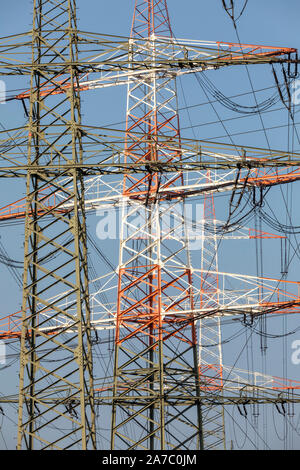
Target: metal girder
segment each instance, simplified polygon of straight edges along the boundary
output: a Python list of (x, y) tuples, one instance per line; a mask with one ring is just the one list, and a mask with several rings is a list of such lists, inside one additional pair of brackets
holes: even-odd
[[(227, 404), (225, 405), (260, 403), (276, 403), (280, 404), (291, 403), (300, 403), (300, 382), (272, 376), (256, 372), (249, 373), (247, 370), (237, 369), (232, 373), (232, 368), (227, 366), (223, 366), (224, 377), (213, 380), (210, 373), (202, 372), (200, 383), (200, 395), (193, 397), (185, 391), (182, 395), (174, 394), (172, 400), (176, 401), (178, 405), (184, 405), (184, 400), (188, 398), (190, 404), (194, 400), (201, 399), (202, 404), (205, 406)], [(94, 385), (95, 397), (95, 404), (99, 405), (112, 403), (114, 397), (111, 393), (114, 387), (113, 382), (108, 382), (103, 386), (102, 379), (95, 379)], [(65, 386), (61, 386), (53, 389), (54, 396), (48, 396), (47, 392), (41, 392), (41, 401), (45, 403), (55, 403), (59, 394), (64, 397), (65, 403), (78, 402), (78, 396), (70, 397), (70, 388)], [(17, 402), (17, 395), (13, 395), (0, 396), (0, 403)], [(135, 404), (134, 397), (130, 396), (124, 394), (122, 398), (124, 402), (131, 402), (131, 406)], [(173, 378), (166, 382), (165, 388), (170, 388), (176, 384), (175, 374)], [(124, 386), (123, 382), (118, 382), (117, 387), (124, 391), (128, 388), (132, 388), (132, 384), (128, 384)], [(187, 385), (193, 389), (195, 385), (191, 380)], [(143, 384), (139, 385), (142, 394)], [(144, 404), (148, 400), (144, 396)], [(112, 380), (112, 376), (105, 379)], [(229, 372), (227, 376), (225, 374)]]
[[(251, 395), (237, 396), (226, 396), (220, 395), (212, 397), (208, 394), (195, 397), (197, 401), (200, 400), (203, 406), (220, 406), (262, 404), (279, 404), (284, 405), (289, 403), (294, 404), (300, 404), (300, 396), (294, 397), (291, 394), (289, 398), (280, 394), (268, 396), (255, 396), (255, 394)], [(111, 405), (112, 396), (108, 396), (99, 398), (95, 395), (95, 406), (107, 405)], [(0, 397), (0, 403), (18, 403), (18, 397)], [(67, 405), (70, 404), (79, 404), (79, 401), (75, 398), (73, 399), (66, 395), (61, 401)], [(56, 398), (49, 398), (40, 400), (46, 405), (58, 403), (57, 402)], [(177, 397), (177, 405), (182, 405), (182, 397)]]
[[(203, 447), (202, 418), (201, 408), (203, 404), (222, 404), (222, 397), (202, 397), (197, 358), (194, 315), (182, 328), (177, 326), (171, 310), (167, 322), (162, 313), (161, 296), (172, 297), (167, 290), (170, 286), (180, 292), (175, 305), (177, 309), (188, 296), (193, 311), (193, 298), (190, 268), (180, 274), (166, 263), (160, 252), (158, 200), (154, 202), (162, 174), (171, 172), (176, 174), (169, 178), (170, 188), (177, 178), (176, 173), (210, 168), (223, 169), (234, 168), (238, 170), (272, 166), (299, 166), (298, 154), (293, 161), (272, 156), (267, 162), (255, 158), (249, 160), (245, 153), (220, 162), (220, 155), (209, 154), (203, 163), (203, 151), (196, 151), (189, 162), (181, 152), (181, 142), (176, 132), (177, 148), (172, 148), (173, 142), (163, 141), (159, 127), (148, 114), (142, 117), (152, 139), (143, 141), (136, 135), (131, 143), (132, 129), (127, 127), (125, 155), (133, 157), (130, 164), (99, 161), (99, 150), (93, 149), (93, 158), (83, 159), (82, 150), (87, 133), (81, 125), (79, 92), (91, 85), (80, 81), (85, 73), (131, 74), (130, 85), (148, 86), (159, 80), (166, 86), (181, 71), (185, 73), (232, 65), (275, 63), (299, 64), (295, 49), (279, 48), (223, 43), (195, 44), (157, 36), (130, 40), (80, 32), (76, 30), (75, 0), (58, 1), (34, 0), (35, 24), (32, 32), (0, 40), (0, 75), (31, 75), (31, 91), (18, 99), (30, 99), (29, 124), (23, 145), (28, 142), (28, 162), (23, 164), (11, 157), (7, 151), (1, 154), (1, 161), (9, 161), (10, 165), (0, 167), (0, 177), (27, 177), (27, 192), (23, 318), (20, 389), (19, 449), (23, 441), (28, 448), (33, 448), (34, 441), (42, 448), (68, 448), (79, 444), (82, 448), (95, 447), (94, 408), (86, 252), (86, 236), (83, 187), (83, 177), (87, 175), (125, 173), (125, 192), (133, 194), (132, 187), (148, 188), (148, 196), (143, 190), (138, 195), (145, 203), (145, 229), (150, 238), (156, 236), (156, 241), (139, 252), (140, 259), (148, 259), (144, 265), (130, 265), (132, 259), (125, 260), (119, 274), (118, 321), (130, 331), (126, 338), (118, 332), (116, 337), (115, 380), (112, 400), (113, 410), (112, 444), (117, 436), (130, 448), (154, 448), (154, 436), (159, 438), (162, 449), (170, 443), (163, 436), (167, 426), (173, 449), (177, 445)], [(68, 331), (72, 331), (79, 347), (72, 349), (62, 329), (50, 336), (42, 333), (40, 326), (53, 326), (59, 314), (68, 319)], [(250, 184), (273, 184), (298, 180), (299, 170), (281, 175), (261, 175), (259, 183), (253, 178)], [(44, 398), (44, 393), (52, 393), (56, 385), (62, 383), (71, 385), (71, 397), (57, 397), (50, 408)], [(74, 427), (60, 438), (51, 438), (50, 424), (67, 419)], [(50, 208), (44, 202), (59, 190), (73, 208), (62, 215), (60, 202)], [(135, 423), (139, 416), (139, 429), (145, 434), (138, 440), (127, 435), (128, 441), (119, 430), (130, 422)], [(169, 430), (177, 422), (193, 429), (184, 443)], [(140, 376), (139, 384), (119, 393), (118, 377), (126, 384), (126, 375)], [(72, 358), (52, 366), (50, 361), (57, 351), (69, 353)], [(141, 314), (143, 326), (137, 330), (129, 315)], [(157, 97), (153, 88), (142, 103), (151, 106)], [(135, 334), (140, 349), (122, 346)], [(47, 300), (52, 289), (61, 289), (61, 295), (49, 304)], [(146, 149), (146, 164), (133, 146), (137, 143)], [(40, 314), (51, 307), (53, 314), (40, 324)], [(54, 346), (50, 352), (40, 355), (41, 347), (47, 342)], [(117, 407), (127, 413), (126, 419), (116, 421)], [(175, 379), (170, 391), (164, 388), (166, 376)], [(72, 190), (61, 181), (67, 175), (73, 180)], [(166, 287), (161, 284), (163, 270), (171, 279)], [(122, 247), (133, 255), (134, 245), (129, 249), (129, 236)], [(164, 127), (177, 119), (176, 113), (164, 121)], [(179, 347), (167, 342), (171, 336), (179, 340)], [(142, 349), (145, 338), (140, 339), (141, 330), (150, 343)], [(60, 306), (68, 287), (67, 306)], [(32, 50), (32, 57), (24, 62), (26, 51)], [(123, 154), (109, 147), (109, 152), (119, 157)], [(144, 174), (139, 180), (130, 177), (135, 173)], [(169, 161), (157, 157), (167, 152)], [(139, 385), (150, 386), (140, 394)], [(173, 255), (173, 261), (183, 249), (179, 248)], [(48, 191), (44, 198), (39, 195), (46, 187)], [(16, 143), (5, 141), (15, 151)], [(57, 133), (46, 134), (50, 126)], [(147, 316), (140, 309), (146, 303)], [(165, 4), (165, 0), (158, 0), (155, 5)], [(133, 297), (124, 294), (132, 289)], [(128, 213), (123, 220), (129, 225)], [(139, 366), (135, 369), (128, 367), (134, 363)], [(152, 229), (152, 214), (156, 219)], [(197, 420), (192, 414), (197, 408)], [(165, 26), (169, 19), (163, 15)], [(171, 131), (179, 130), (174, 124)], [(100, 147), (106, 145), (102, 138)], [(52, 217), (51, 223), (44, 215)], [(155, 55), (155, 49), (163, 52)], [(172, 406), (175, 414), (168, 411)]]
[[(218, 319), (222, 319), (224, 317), (232, 319), (236, 317), (237, 320), (251, 323), (254, 319), (267, 314), (273, 316), (291, 314), (300, 314), (300, 299), (294, 301), (278, 302), (252, 305), (246, 304), (227, 307), (205, 308), (201, 309), (195, 306), (194, 310), (183, 310), (178, 320), (183, 323), (193, 314), (196, 320), (203, 320), (207, 319), (207, 325), (211, 327), (213, 323), (216, 324)], [(15, 339), (20, 337), (22, 324), (21, 311), (3, 318), (0, 324), (0, 339), (5, 340)], [(109, 316), (102, 312), (99, 315), (100, 319), (91, 321), (91, 326), (93, 330), (104, 330), (115, 329), (116, 325), (116, 306), (114, 306), (114, 312), (111, 312)], [(67, 321), (64, 322), (62, 317), (59, 317), (60, 324), (55, 326), (46, 326), (36, 330), (36, 335), (39, 336), (39, 332), (43, 335), (52, 335), (61, 330), (66, 334), (73, 334), (75, 328)], [(32, 332), (28, 330), (28, 338)]]
[[(141, 37), (137, 38), (131, 38), (78, 31), (77, 37), (78, 53), (77, 58), (70, 58), (67, 53), (67, 37), (64, 30), (58, 26), (55, 33), (51, 30), (44, 30), (46, 36), (49, 32), (53, 38), (53, 42), (59, 40), (62, 46), (59, 56), (39, 63), (32, 63), (30, 54), (32, 31), (3, 38), (0, 38), (0, 75), (30, 75), (32, 68), (42, 73), (46, 70), (53, 74), (59, 74), (59, 81), (54, 89), (70, 86), (63, 75), (60, 59), (64, 60), (66, 65), (76, 67), (81, 76), (88, 73), (119, 73), (138, 72), (145, 73), (145, 71), (169, 74), (173, 71), (184, 70), (194, 70), (198, 71), (236, 65), (255, 64), (287, 63), (297, 65), (299, 62), (296, 49), (267, 46), (240, 44), (221, 42), (188, 40), (184, 39), (178, 40), (168, 37), (163, 37), (158, 34), (150, 38)], [(154, 38), (160, 51), (156, 56), (155, 64), (153, 66), (151, 44)], [(48, 43), (41, 43), (42, 54), (48, 49)], [(83, 88), (88, 89), (85, 83)], [(48, 88), (50, 82), (46, 81)], [(80, 88), (80, 82), (76, 85)]]
[[(89, 299), (83, 177), (75, 166), (82, 163), (82, 153), (80, 97), (74, 84), (78, 82), (78, 71), (69, 63), (77, 60), (76, 10), (74, 0), (59, 1), (34, 0), (34, 14), (32, 48), (32, 61), (38, 67), (31, 67), (31, 86), (29, 119), (25, 242), (19, 398), (18, 449), (38, 449), (95, 448), (95, 422)], [(59, 61), (59, 68), (68, 75), (71, 85), (68, 93), (52, 100), (39, 95), (40, 80), (47, 79), (50, 83), (53, 78), (52, 72), (46, 68), (41, 72), (38, 66), (50, 57)], [(47, 187), (50, 194), (60, 190), (74, 205), (73, 213), (59, 214), (59, 203), (46, 213), (40, 211), (44, 206), (44, 200), (40, 198), (40, 192)], [(39, 172), (39, 165), (46, 165), (52, 161), (55, 165), (62, 161), (70, 166), (69, 174), (72, 179), (72, 189), (68, 188), (61, 180), (65, 174), (63, 170), (53, 178)], [(37, 335), (37, 330), (43, 326), (52, 325), (59, 314), (68, 320), (73, 330), (71, 337), (66, 337), (62, 329), (50, 337), (42, 334)], [(77, 395), (77, 401), (67, 407), (64, 398), (58, 397), (51, 406), (41, 400), (42, 393), (51, 396), (54, 387), (59, 385), (69, 386), (70, 397)], [(56, 137), (49, 143), (43, 132), (49, 128), (59, 129)], [(41, 314), (51, 306), (51, 312), (48, 318), (41, 320)], [(65, 26), (57, 37), (57, 21)], [(62, 44), (68, 45), (63, 59), (60, 52)], [(68, 304), (62, 305), (66, 289), (68, 289)], [(56, 297), (49, 306), (48, 297), (55, 291)], [(40, 351), (46, 343), (49, 348), (47, 352)], [(54, 28), (45, 33), (45, 24), (49, 28)]]
[[(171, 161), (124, 161), (124, 152), (125, 140), (124, 131), (108, 129), (106, 134), (104, 128), (93, 128), (89, 126), (81, 126), (81, 137), (85, 152), (81, 162), (72, 163), (61, 158), (60, 161), (50, 160), (46, 162), (42, 161), (39, 165), (33, 164), (29, 166), (24, 157), (24, 152), (27, 148), (29, 127), (28, 125), (19, 129), (12, 129), (5, 131), (0, 131), (0, 136), (8, 132), (9, 137), (0, 138), (0, 178), (11, 177), (17, 177), (26, 178), (28, 170), (47, 177), (54, 177), (62, 174), (71, 175), (74, 168), (84, 176), (119, 174), (174, 173), (179, 171), (188, 172), (209, 170), (220, 170), (227, 171), (231, 169), (243, 170), (239, 178), (247, 178), (249, 183), (254, 185), (256, 181), (266, 185), (276, 181), (281, 182), (285, 180), (293, 181), (299, 178), (300, 154), (298, 153), (252, 147), (202, 141), (192, 141), (188, 139), (181, 139), (181, 145), (175, 140), (158, 132), (158, 142), (154, 143), (150, 139), (144, 138), (144, 142), (153, 148), (157, 147), (162, 149), (166, 146), (175, 153), (175, 158)], [(61, 129), (58, 126), (56, 131), (45, 126), (43, 130), (43, 145), (41, 145), (41, 155), (43, 156), (51, 151), (51, 141), (56, 141), (56, 152), (63, 151), (65, 155), (70, 154), (70, 148), (64, 148), (59, 139)], [(258, 176), (254, 171), (258, 169), (282, 168), (282, 172), (275, 175), (270, 174), (266, 177), (262, 174)], [(132, 145), (143, 136), (136, 128), (127, 139), (127, 145)]]

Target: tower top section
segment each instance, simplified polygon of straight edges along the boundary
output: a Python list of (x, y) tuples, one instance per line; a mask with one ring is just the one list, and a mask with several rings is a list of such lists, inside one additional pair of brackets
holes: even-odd
[(159, 36), (162, 37), (173, 37), (167, 6), (167, 0), (135, 0), (135, 6), (133, 19), (131, 33), (131, 38), (150, 38)]

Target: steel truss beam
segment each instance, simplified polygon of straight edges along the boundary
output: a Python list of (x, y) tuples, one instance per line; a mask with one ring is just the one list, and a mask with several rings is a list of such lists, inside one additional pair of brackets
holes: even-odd
[[(171, 136), (174, 131), (173, 141), (163, 141), (158, 124), (153, 118), (158, 116), (157, 110), (141, 117), (150, 139), (142, 139), (127, 126), (125, 167), (120, 161), (99, 162), (99, 154), (94, 148), (94, 163), (83, 159), (82, 150), (87, 133), (80, 122), (80, 102), (81, 80), (86, 72), (114, 74), (118, 71), (139, 74), (130, 77), (131, 99), (141, 106), (142, 102), (135, 94), (134, 85), (149, 87), (143, 106), (156, 108), (157, 96), (152, 83), (159, 79), (166, 89), (180, 70), (188, 72), (231, 65), (276, 63), (299, 64), (295, 49), (221, 43), (195, 44), (159, 37), (161, 26), (170, 28), (164, 0), (158, 0), (152, 7), (162, 6), (158, 16), (152, 12), (153, 37), (148, 33), (145, 41), (136, 29), (138, 40), (114, 39), (109, 41), (101, 36), (77, 31), (76, 26), (75, 0), (34, 0), (34, 32), (0, 40), (0, 75), (30, 75), (31, 91), (18, 99), (30, 99), (28, 135), (28, 163), (12, 159), (5, 150), (0, 159), (11, 165), (0, 167), (0, 176), (27, 177), (27, 191), (24, 293), (20, 390), (19, 447), (33, 448), (34, 443), (43, 448), (70, 448), (78, 443), (81, 448), (95, 447), (94, 408), (86, 252), (86, 234), (83, 189), (83, 175), (125, 173), (124, 194), (133, 195), (132, 189), (141, 188), (139, 199), (146, 202), (144, 231), (150, 239), (157, 236), (160, 227), (157, 196), (162, 177), (171, 189), (182, 179), (181, 171), (211, 168), (255, 168), (269, 166), (299, 166), (299, 157), (293, 160), (272, 158), (268, 162), (257, 159), (248, 160), (245, 154), (219, 162), (220, 156), (209, 154), (210, 160), (202, 162), (202, 149), (187, 164), (182, 153), (176, 113), (159, 122)], [(172, 304), (178, 311), (188, 297), (193, 312), (193, 295), (188, 256), (185, 271), (179, 275), (175, 259), (187, 246), (174, 252), (170, 270), (160, 249), (160, 242), (150, 243), (138, 254), (145, 264), (131, 264), (134, 251), (133, 237), (127, 237), (122, 247), (131, 257), (123, 257), (119, 276), (118, 323), (127, 329), (127, 337), (117, 329), (114, 394), (112, 398), (113, 409), (112, 446), (117, 438), (131, 448), (155, 448), (154, 440), (159, 438), (161, 449), (170, 444), (163, 435), (167, 426), (172, 448), (182, 444), (179, 434), (174, 435), (176, 421), (185, 426), (189, 435), (183, 446), (203, 447), (201, 407), (203, 403), (200, 385), (194, 319), (192, 314), (183, 328), (177, 325), (170, 308), (168, 321), (162, 313), (163, 295), (169, 300), (177, 288), (178, 300)], [(59, 315), (67, 319), (78, 345), (75, 350), (70, 347), (62, 329), (54, 335), (38, 335), (38, 328), (50, 324)], [(71, 385), (71, 398), (61, 397), (49, 408), (43, 396), (54, 391), (54, 385)], [(60, 203), (49, 208), (45, 201), (59, 190), (73, 208), (62, 215)], [(260, 185), (299, 180), (298, 170), (280, 180), (277, 174), (261, 176)], [(141, 421), (137, 424), (143, 436), (138, 441), (125, 436), (120, 429), (130, 422), (136, 424), (137, 415)], [(49, 425), (67, 420), (71, 424), (70, 433), (52, 439)], [(126, 384), (126, 375), (140, 376), (139, 384), (119, 393), (118, 377)], [(56, 350), (70, 354), (71, 358), (51, 367)], [(123, 344), (132, 337), (134, 329), (140, 351)], [(42, 324), (38, 316), (49, 308), (54, 310), (51, 318)], [(50, 353), (39, 355), (41, 348), (47, 341), (54, 347)], [(131, 314), (141, 314), (142, 321), (137, 331)], [(49, 304), (47, 300), (54, 288), (62, 293)], [(165, 376), (175, 379), (171, 389), (164, 387)], [(61, 182), (67, 175), (73, 180), (72, 190)], [(127, 419), (117, 419), (117, 407), (126, 411)], [(162, 100), (159, 111), (169, 109), (169, 102)], [(161, 280), (164, 270), (170, 280), (162, 287)], [(24, 54), (31, 48), (33, 56), (24, 63)], [(137, 12), (141, 15), (140, 5), (151, 5), (142, 0), (137, 3)], [(158, 17), (163, 19), (156, 32), (154, 22)], [(12, 140), (6, 143), (14, 151), (17, 144)], [(109, 157), (122, 154), (109, 148)], [(134, 179), (129, 175), (142, 172), (143, 177)], [(69, 300), (61, 307), (67, 288)], [(179, 343), (179, 348), (168, 339), (173, 336)], [(125, 225), (130, 225), (128, 214), (124, 214)], [(169, 414), (168, 406), (173, 406), (176, 414)], [(140, 120), (134, 122), (134, 128), (142, 125)], [(190, 412), (197, 407), (197, 418)], [(41, 198), (40, 193), (47, 188), (47, 194)], [(176, 173), (168, 177), (161, 175), (168, 172)], [(152, 213), (156, 219), (152, 228)], [(51, 223), (44, 215), (51, 216)], [(146, 304), (147, 314), (142, 311)], [(179, 412), (177, 406), (184, 406)]]
[[(61, 60), (77, 69), (82, 80), (86, 79), (86, 74), (95, 73), (101, 73), (112, 74), (113, 79), (134, 72), (143, 74), (157, 72), (168, 74), (179, 71), (200, 71), (228, 66), (241, 65), (282, 63), (296, 66), (299, 62), (296, 49), (257, 45), (237, 44), (222, 42), (186, 40), (179, 40), (154, 34), (153, 38), (131, 38), (78, 31), (78, 57), (69, 58), (67, 51), (68, 44), (64, 29), (58, 26), (57, 31), (44, 29), (45, 35), (52, 34), (53, 42), (58, 41), (63, 45), (60, 54), (53, 59), (49, 57), (41, 63), (32, 64), (30, 55), (31, 47), (32, 31), (0, 39), (0, 75), (31, 75), (32, 66), (41, 73), (45, 70), (57, 75), (56, 84), (45, 79), (41, 84), (47, 91), (59, 93), (59, 89), (70, 87), (68, 80), (63, 76), (64, 72), (61, 67)], [(155, 65), (152, 61), (151, 41), (154, 37), (160, 50), (156, 55)], [(41, 44), (41, 51), (43, 56), (49, 46), (47, 42)], [(81, 89), (89, 89), (89, 82), (84, 81)], [(29, 96), (27, 91), (17, 97), (21, 99)], [(80, 88), (80, 81), (76, 86)]]
[[(67, 176), (72, 174), (72, 169), (76, 168), (84, 176), (120, 174), (173, 173), (180, 171), (187, 172), (211, 170), (232, 170), (245, 171), (240, 175), (241, 179), (247, 175), (248, 184), (265, 184), (280, 183), (299, 179), (300, 153), (288, 152), (245, 146), (234, 146), (227, 144), (208, 142), (203, 140), (193, 141), (183, 138), (179, 147), (177, 141), (158, 132), (158, 143), (144, 138), (144, 143), (153, 148), (163, 148), (167, 146), (174, 154), (172, 161), (124, 161), (124, 150), (125, 140), (124, 131), (110, 129), (100, 128), (94, 128), (90, 126), (81, 126), (82, 132), (81, 139), (86, 151), (81, 162), (72, 163), (62, 159), (58, 161), (52, 160), (30, 165), (24, 160), (24, 152), (27, 148), (29, 127), (22, 128), (0, 131), (0, 178), (7, 177), (15, 177), (26, 178), (28, 169), (42, 176), (51, 177), (59, 176), (62, 172)], [(40, 153), (49, 152), (52, 140), (56, 141), (57, 151), (63, 151), (66, 156), (71, 149), (63, 147), (63, 143), (58, 142), (61, 130), (58, 124), (56, 131), (46, 126), (42, 128), (44, 140)], [(135, 128), (126, 140), (127, 145), (134, 145), (143, 135)], [(281, 172), (267, 175), (265, 178), (263, 174), (257, 175), (254, 170), (263, 169), (282, 168)], [(4, 137), (4, 133), (9, 133), (9, 137)]]

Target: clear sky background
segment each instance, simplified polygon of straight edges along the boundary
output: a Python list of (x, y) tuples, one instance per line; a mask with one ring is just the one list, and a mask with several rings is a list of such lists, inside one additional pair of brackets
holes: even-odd
[[(300, 48), (299, 20), (300, 16), (300, 4), (298, 0), (249, 0), (247, 8), (237, 25), (241, 42), (246, 43)], [(231, 21), (223, 10), (221, 0), (168, 0), (168, 7), (175, 37), (184, 38), (237, 42), (237, 37)], [(78, 0), (79, 28), (84, 31), (98, 32), (128, 36), (130, 31), (134, 0)], [(112, 89), (94, 91), (83, 96), (84, 121), (90, 124), (109, 127), (124, 120), (126, 108), (126, 87), (117, 87)], [(228, 142), (221, 124), (207, 124), (217, 120), (214, 110), (209, 106), (199, 106), (180, 113), (183, 137), (202, 139), (214, 139), (220, 142)], [(220, 254), (220, 270), (256, 275), (256, 251), (255, 242), (226, 242)], [(1, 1), (0, 30), (1, 37), (29, 30), (32, 23), (32, 2), (28, 0)], [(300, 337), (300, 332), (288, 337), (285, 342), (281, 339), (270, 340), (267, 355), (267, 372), (279, 376), (286, 375), (300, 381), (300, 366), (293, 365), (290, 359), (292, 342)], [(268, 147), (259, 118), (255, 116), (225, 122), (226, 128), (232, 134), (235, 144)], [(252, 91), (245, 67), (208, 72), (209, 79), (227, 96)], [(288, 202), (294, 225), (300, 225), (299, 208), (299, 186), (297, 182), (292, 188), (273, 189), (268, 197), (268, 203), (274, 207), (278, 218), (285, 223), (284, 197)], [(22, 294), (5, 266), (0, 265), (0, 289), (1, 295), (0, 318), (20, 309)], [(12, 258), (22, 260), (24, 231), (22, 224), (11, 226), (0, 225), (1, 240)], [(178, 81), (179, 107), (201, 104), (207, 100), (194, 77), (189, 77)], [(280, 277), (280, 244), (276, 241), (265, 241), (263, 245), (263, 263), (265, 275)], [(0, 123), (7, 129), (22, 125), (25, 121), (21, 103), (0, 104)], [(271, 148), (300, 150), (298, 139), (293, 140), (288, 136), (287, 127), (278, 127), (267, 132)], [(25, 196), (25, 187), (21, 182), (0, 181), (0, 207)], [(15, 365), (0, 372), (0, 393), (16, 393), (18, 362), (13, 358)], [(262, 66), (260, 70), (250, 67), (251, 78), (255, 89), (275, 86), (270, 66)], [(236, 362), (247, 337), (248, 331), (237, 339), (224, 346), (224, 362), (229, 365)], [(255, 366), (246, 356), (254, 351), (256, 359), (255, 368), (262, 370), (263, 363), (259, 347), (259, 338), (254, 335), (252, 349), (246, 349), (245, 355), (240, 358), (237, 367)], [(284, 126), (288, 123), (287, 113), (283, 109), (263, 115), (264, 127)], [(16, 419), (16, 409), (7, 407), (9, 416), (4, 422), (6, 429), (5, 444), (12, 449), (15, 445), (15, 431), (13, 423)], [(297, 328), (299, 321), (294, 318), (290, 320), (269, 321), (268, 332), (276, 334)], [(289, 271), (288, 280), (300, 280), (299, 259), (294, 258)], [(226, 200), (217, 201), (217, 218), (224, 221), (227, 217)], [(104, 242), (102, 249), (111, 255), (112, 262), (117, 265), (116, 248), (109, 242)], [(239, 116), (221, 106), (216, 107), (223, 120)], [(90, 233), (96, 234), (97, 218), (94, 214), (88, 220)], [(276, 447), (283, 444), (271, 430), (269, 440), (271, 446)], [(6, 80), (8, 90), (20, 88), (21, 80)], [(257, 94), (258, 102), (274, 94), (275, 88)], [(236, 99), (240, 104), (255, 105), (253, 97)], [(224, 336), (228, 339), (239, 327), (225, 327)], [(276, 415), (274, 419), (279, 431), (283, 432), (281, 418)], [(295, 449), (300, 449), (297, 434), (292, 445)], [(229, 433), (230, 439), (235, 440), (234, 431), (231, 426)], [(291, 243), (296, 247), (297, 239), (291, 236)], [(6, 447), (0, 435), (0, 449)], [(24, 78), (22, 87), (28, 89), (28, 83)], [(299, 111), (295, 116), (295, 122), (300, 121)], [(241, 443), (244, 439), (242, 435), (236, 439)], [(282, 108), (280, 101), (274, 108)], [(265, 230), (271, 232), (270, 227), (264, 226)], [(300, 415), (296, 413), (295, 424)], [(101, 273), (101, 264), (97, 266)], [(19, 348), (16, 342), (13, 347)], [(240, 5), (245, 2), (237, 1)]]

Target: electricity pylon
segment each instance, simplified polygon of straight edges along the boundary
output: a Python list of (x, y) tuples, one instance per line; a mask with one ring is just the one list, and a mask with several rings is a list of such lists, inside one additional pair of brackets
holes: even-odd
[[(184, 184), (184, 175), (180, 172), (169, 177), (165, 174), (153, 173), (149, 164), (149, 171), (142, 176), (125, 175), (124, 179), (117, 308), (115, 343), (114, 383), (112, 393), (112, 422), (111, 449), (197, 449), (225, 447), (225, 426), (222, 406), (209, 405), (204, 407), (199, 397), (206, 394), (201, 385), (207, 380), (211, 383), (222, 385), (222, 360), (220, 318), (216, 315), (207, 320), (200, 320), (200, 335), (197, 339), (195, 311), (195, 293), (189, 249), (189, 238), (186, 228), (184, 195), (176, 194), (176, 187)], [(131, 77), (128, 84), (126, 131), (125, 164), (148, 163), (169, 163), (180, 158), (181, 139), (178, 115), (175, 76), (154, 72), (143, 76)], [(143, 46), (132, 54), (132, 60), (147, 61), (155, 69), (158, 57), (171, 53), (159, 40), (173, 37), (168, 12), (166, 0), (136, 0), (131, 35), (132, 43), (144, 38)], [(200, 307), (218, 312), (220, 304), (219, 300), (217, 240), (216, 236), (205, 237), (205, 228), (203, 234), (200, 298)], [(204, 218), (206, 223), (216, 228), (213, 195), (204, 199)], [(175, 189), (172, 202), (162, 195), (163, 191)], [(202, 347), (202, 343), (215, 344), (213, 349)], [(167, 143), (166, 136), (172, 141), (172, 147)], [(206, 179), (211, 183), (209, 171)], [(184, 310), (191, 313), (182, 315)]]
[[(138, 176), (124, 175), (124, 205), (122, 216), (115, 353), (111, 448), (140, 449), (192, 448), (203, 449), (202, 418), (200, 399), (200, 383), (196, 327), (193, 313), (182, 317), (181, 312), (187, 309), (193, 312), (194, 305), (188, 236), (185, 229), (185, 208), (182, 200), (170, 202), (158, 194), (159, 189), (170, 189), (183, 184), (183, 174), (179, 172), (170, 176), (148, 173)], [(162, 76), (154, 72), (144, 78), (136, 78), (129, 83), (126, 133), (130, 140), (125, 147), (125, 162), (170, 162), (180, 159), (180, 133), (177, 106), (176, 83), (171, 75)], [(156, 42), (159, 36), (173, 38), (165, 0), (154, 2), (136, 0), (131, 39), (146, 39), (147, 56), (151, 52), (151, 63), (155, 67), (158, 55), (164, 52)], [(134, 59), (145, 60), (145, 54), (142, 47)], [(139, 134), (132, 144), (131, 137), (137, 130)], [(173, 145), (161, 137), (169, 137)]]
[[(31, 89), (18, 98), (30, 102), (26, 139), (20, 130), (1, 155), (0, 177), (27, 177), (24, 295), (22, 329), (20, 389), (19, 448), (48, 448), (95, 447), (94, 408), (86, 252), (85, 206), (83, 176), (112, 173), (126, 173), (122, 196), (123, 216), (117, 314), (115, 370), (113, 392), (112, 448), (204, 448), (203, 411), (199, 402), (210, 405), (201, 388), (201, 370), (198, 359), (194, 296), (183, 200), (189, 187), (184, 185), (183, 169), (207, 168), (207, 160), (203, 163), (203, 149), (184, 150), (180, 138), (174, 78), (181, 73), (246, 63), (295, 62), (291, 57), (295, 50), (223, 43), (181, 43), (173, 40), (165, 1), (137, 1), (131, 39), (127, 42), (122, 39), (114, 49), (107, 39), (95, 34), (77, 33), (75, 0), (57, 2), (36, 0), (34, 4), (34, 20), (31, 61), (24, 62), (22, 49), (28, 45), (21, 35), (7, 41), (17, 41), (12, 49), (1, 43), (0, 74), (31, 75)], [(95, 82), (83, 81), (87, 72), (107, 74), (98, 87), (129, 81), (129, 101), (124, 165), (112, 158), (99, 160), (98, 150), (101, 145), (113, 153), (116, 148), (114, 142), (103, 142), (93, 127), (81, 127), (80, 110), (80, 91), (98, 86)], [(225, 158), (225, 167), (242, 168), (263, 164), (257, 160), (260, 150), (255, 149), (253, 160), (244, 154)], [(93, 158), (84, 158), (83, 147), (88, 138), (98, 145)], [(28, 163), (17, 162), (15, 151), (28, 145)], [(223, 166), (212, 150), (207, 155), (213, 168)], [(278, 173), (261, 178), (262, 185), (271, 181), (281, 182)], [(296, 296), (287, 304), (292, 308), (300, 303)], [(299, 171), (287, 176), (288, 180), (299, 179)], [(267, 308), (262, 299), (256, 310)], [(275, 163), (283, 167), (288, 158)], [(199, 162), (194, 162), (195, 156), (202, 156)], [(45, 344), (49, 349), (39, 353)], [(126, 427), (132, 423), (130, 435)], [(237, 180), (230, 182), (237, 188)]]
[[(32, 69), (28, 132), (28, 168), (26, 205), (22, 335), (21, 340), (18, 440), (18, 448), (37, 449), (65, 449), (79, 446), (84, 449), (95, 448), (95, 423), (93, 389), (92, 354), (90, 334), (90, 316), (87, 263), (86, 230), (83, 178), (74, 166), (82, 161), (80, 94), (75, 86), (78, 82), (78, 72), (75, 66), (69, 64), (77, 60), (76, 9), (73, 0), (56, 3), (50, 1), (34, 0), (32, 48), (32, 62), (36, 65)], [(39, 95), (41, 80), (52, 85), (57, 77), (50, 69), (40, 69), (41, 64), (52, 61), (60, 65), (61, 75), (70, 85), (67, 94), (57, 95), (57, 99), (49, 103), (48, 97)], [(50, 165), (56, 162), (73, 164), (68, 175), (72, 182), (72, 189), (61, 182), (64, 172), (53, 178), (38, 172), (39, 165)], [(47, 197), (60, 190), (73, 205), (72, 213), (59, 214), (59, 202), (48, 211), (48, 218), (44, 211)], [(69, 386), (70, 396), (76, 397), (76, 401), (67, 404), (58, 394), (54, 405), (46, 405), (41, 399), (41, 394), (63, 386)], [(36, 329), (52, 324), (58, 315), (63, 316), (74, 330), (70, 338), (60, 330), (49, 336)], [(52, 140), (47, 131), (50, 126), (57, 134)], [(40, 322), (41, 315), (50, 308), (52, 312)], [(43, 199), (39, 195), (46, 187), (48, 196)], [(61, 306), (67, 291), (68, 301), (67, 306)], [(47, 300), (55, 291), (56, 297), (51, 303)], [(66, 56), (62, 56), (61, 50), (68, 51)]]
[[(202, 234), (203, 238), (201, 254), (201, 274), (200, 297), (200, 308), (208, 308), (212, 311), (217, 311), (220, 304), (219, 294), (220, 290), (218, 271), (218, 245), (216, 227), (216, 219), (214, 199), (213, 194), (204, 195), (204, 202), (203, 215), (204, 225)], [(200, 378), (203, 374), (204, 380), (208, 383), (207, 390), (208, 394), (210, 388), (216, 386), (220, 387), (220, 393), (222, 394), (223, 363), (222, 354), (222, 342), (220, 316), (214, 315), (199, 320), (199, 360)], [(211, 449), (226, 448), (224, 411), (223, 407), (214, 405), (210, 406), (203, 407), (203, 432), (205, 449)], [(207, 181), (212, 182), (211, 172), (207, 171)]]

